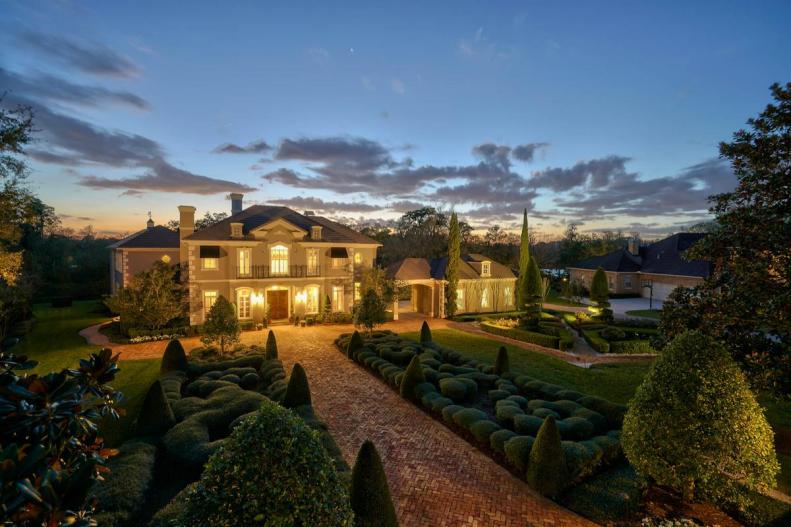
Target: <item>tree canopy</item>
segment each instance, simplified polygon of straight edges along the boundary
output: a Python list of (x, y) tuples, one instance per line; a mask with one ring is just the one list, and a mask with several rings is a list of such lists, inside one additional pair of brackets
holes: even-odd
[(120, 315), (122, 328), (126, 329), (135, 328), (158, 329), (167, 325), (171, 320), (185, 315), (187, 310), (186, 299), (186, 292), (184, 286), (178, 279), (178, 268), (157, 260), (149, 270), (141, 272), (134, 276), (129, 284), (108, 298), (105, 302), (110, 309)]
[(209, 345), (216, 343), (220, 346), (220, 353), (225, 354), (226, 348), (234, 343), (238, 342), (241, 329), (234, 307), (224, 296), (220, 295), (213, 304), (208, 313), (202, 329), (203, 335), (201, 339), (204, 344)]

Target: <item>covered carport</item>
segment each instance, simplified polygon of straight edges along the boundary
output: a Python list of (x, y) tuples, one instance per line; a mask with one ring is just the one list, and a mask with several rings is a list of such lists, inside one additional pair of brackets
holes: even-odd
[[(418, 258), (407, 258), (388, 267), (387, 271), (388, 277), (394, 280), (399, 287), (409, 286), (411, 292), (409, 305), (411, 312), (432, 318), (444, 318), (445, 312), (444, 291), (445, 282), (432, 276), (429, 263), (426, 259)], [(398, 320), (400, 310), (403, 306), (399, 307), (399, 303), (396, 299), (393, 304), (393, 319)]]

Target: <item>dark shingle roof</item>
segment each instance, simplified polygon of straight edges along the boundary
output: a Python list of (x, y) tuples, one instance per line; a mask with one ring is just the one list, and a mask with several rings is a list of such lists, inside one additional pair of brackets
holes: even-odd
[(179, 248), (179, 233), (164, 226), (156, 226), (144, 229), (133, 234), (110, 246), (110, 248)]
[[(407, 258), (399, 261), (388, 267), (387, 272), (388, 276), (399, 280), (424, 280), (433, 279), (444, 280), (448, 257), (430, 259), (426, 258)], [(459, 261), (459, 279), (480, 279), (480, 262), (484, 260), (491, 261), (491, 278), (515, 278), (514, 274), (507, 267), (481, 255), (463, 255)]]
[(711, 271), (711, 263), (701, 260), (685, 260), (682, 254), (695, 243), (704, 237), (705, 233), (679, 233), (641, 248), (639, 252), (640, 256), (634, 256), (625, 249), (621, 249), (602, 256), (593, 257), (570, 267), (585, 269), (596, 269), (601, 266), (605, 271), (626, 272), (637, 272), (685, 276), (708, 277)]
[(319, 216), (306, 216), (286, 207), (276, 206), (254, 205), (209, 227), (200, 230), (187, 237), (188, 240), (205, 240), (212, 241), (231, 240), (230, 223), (243, 223), (242, 231), (245, 237), (250, 237), (250, 231), (273, 220), (282, 219), (306, 231), (308, 240), (312, 226), (322, 226), (322, 241), (328, 242), (378, 244), (378, 242), (351, 229), (340, 224)]

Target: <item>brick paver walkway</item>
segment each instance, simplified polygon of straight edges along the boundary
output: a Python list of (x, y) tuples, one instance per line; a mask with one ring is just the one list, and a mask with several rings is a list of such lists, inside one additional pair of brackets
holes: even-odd
[[(535, 493), (522, 481), (416, 407), (404, 400), (372, 374), (364, 370), (334, 348), (333, 339), (349, 327), (323, 326), (308, 329), (280, 326), (273, 328), (278, 340), (279, 354), (288, 369), (299, 361), (307, 371), (315, 410), (328, 425), (349, 464), (353, 464), (358, 450), (364, 440), (372, 439), (383, 459), (391, 490), (402, 527), (453, 527), (582, 526), (595, 525)], [(126, 358), (161, 357), (165, 343), (155, 343), (112, 347)], [(421, 321), (413, 319), (387, 325), (398, 332), (418, 329)], [(263, 343), (266, 332), (250, 332), (242, 334), (245, 341)], [(184, 339), (185, 348), (197, 347), (198, 339)], [(446, 326), (445, 321), (433, 320), (430, 325), (436, 329)], [(89, 331), (85, 338), (95, 337)]]

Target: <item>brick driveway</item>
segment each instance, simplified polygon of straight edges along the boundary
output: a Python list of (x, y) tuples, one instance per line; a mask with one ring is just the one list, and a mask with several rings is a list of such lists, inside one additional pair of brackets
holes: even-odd
[[(349, 327), (327, 326), (308, 328), (274, 327), (277, 338), (280, 356), (289, 370), (295, 362), (301, 362), (308, 375), (314, 405), (318, 414), (328, 425), (349, 464), (353, 464), (359, 447), (365, 439), (372, 439), (382, 456), (401, 525), (405, 527), (475, 526), (479, 527), (558, 526), (595, 525), (531, 491), (525, 483), (416, 407), (402, 399), (381, 381), (336, 350), (332, 342), (341, 331), (349, 331)], [(161, 357), (164, 343), (152, 343), (147, 345), (115, 346), (126, 358)], [(405, 320), (388, 326), (397, 331), (418, 330), (420, 320)], [(243, 341), (263, 343), (265, 332), (245, 332)], [(444, 327), (445, 321), (434, 320), (430, 322), (433, 329)], [(199, 345), (195, 339), (185, 339), (186, 349)]]

